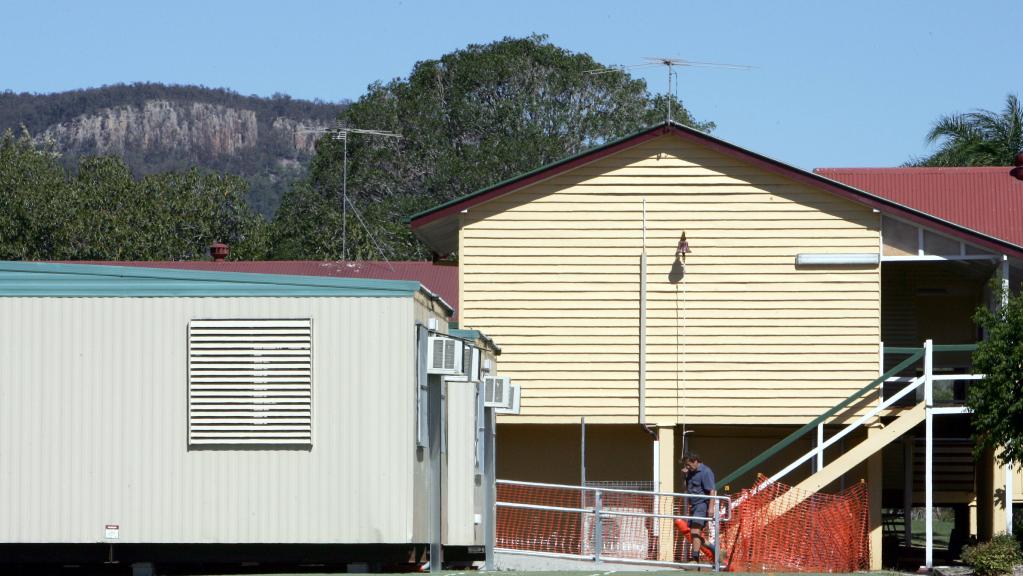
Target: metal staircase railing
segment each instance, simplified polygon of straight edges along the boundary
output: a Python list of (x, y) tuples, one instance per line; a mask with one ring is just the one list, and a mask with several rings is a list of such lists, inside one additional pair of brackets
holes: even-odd
[(716, 486), (719, 491), (740, 477), (755, 469), (772, 457), (807, 434), (821, 426), (828, 420), (862, 398), (866, 395), (914, 364), (924, 356), (924, 348), (885, 348), (885, 354), (909, 356), (889, 370), (824, 413), (787, 436), (776, 444), (717, 482)]
[[(752, 470), (815, 428), (819, 431), (817, 445), (759, 485), (758, 490), (780, 479), (802, 464), (816, 456), (818, 464), (815, 473), (796, 487), (814, 491), (819, 490), (823, 480), (813, 478), (828, 470), (823, 477), (830, 478), (851, 466), (854, 459), (862, 460), (894, 439), (894, 434), (903, 434), (922, 421), (926, 422), (925, 451), (926, 545), (925, 562), (929, 569), (933, 564), (933, 526), (931, 512), (933, 508), (933, 415), (968, 413), (964, 407), (934, 407), (933, 382), (938, 381), (982, 380), (983, 374), (934, 374), (934, 354), (941, 352), (951, 353), (974, 352), (977, 348), (977, 344), (936, 345), (928, 339), (921, 348), (887, 348), (884, 353), (909, 356), (863, 388), (785, 438), (717, 483), (719, 489)], [(822, 465), (824, 450), (856, 429), (870, 422), (921, 386), (924, 390), (922, 407), (917, 404), (908, 411), (902, 413), (889, 427), (893, 434), (883, 434), (877, 443), (869, 438), (826, 467)], [(823, 423), (886, 382), (909, 382), (906, 386), (865, 413), (827, 440), (823, 440)], [(898, 377), (899, 373), (923, 358), (923, 374), (914, 378)], [(732, 505), (742, 504), (740, 499)], [(785, 510), (776, 510), (780, 515)]]

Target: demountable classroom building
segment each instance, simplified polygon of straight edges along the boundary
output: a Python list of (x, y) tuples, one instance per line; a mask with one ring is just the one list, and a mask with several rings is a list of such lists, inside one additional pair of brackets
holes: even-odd
[(0, 562), (173, 562), (402, 563), (446, 556), (450, 562), (482, 555), (483, 377), (494, 372), (497, 347), (478, 332), (454, 337), (447, 328), (452, 309), (419, 282), (53, 263), (1, 262), (0, 267), (0, 541)]

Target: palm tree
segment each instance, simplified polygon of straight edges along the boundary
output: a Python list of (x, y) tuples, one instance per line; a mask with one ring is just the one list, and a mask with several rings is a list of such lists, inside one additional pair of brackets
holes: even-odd
[(928, 143), (941, 142), (937, 153), (913, 163), (920, 166), (1009, 166), (1013, 164), (1015, 156), (1023, 150), (1023, 113), (1017, 96), (1011, 94), (1007, 96), (1005, 109), (1000, 113), (984, 110), (941, 117), (927, 135)]

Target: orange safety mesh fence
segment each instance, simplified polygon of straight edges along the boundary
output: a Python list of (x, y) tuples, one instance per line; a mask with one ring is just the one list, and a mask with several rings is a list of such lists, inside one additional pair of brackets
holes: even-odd
[[(571, 487), (541, 486), (510, 482), (499, 482), (497, 486), (497, 511), (496, 546), (501, 549), (587, 557), (595, 557), (597, 537), (595, 515), (596, 499), (600, 497), (601, 527), (599, 556), (607, 560), (617, 559), (648, 561), (683, 562), (689, 558), (682, 549), (682, 541), (673, 521), (685, 511), (685, 498), (677, 495)], [(705, 557), (700, 560), (706, 565), (714, 559)]]
[[(499, 481), (497, 487), (496, 548), (507, 550), (613, 560), (691, 564), (691, 545), (682, 532), (689, 530), (686, 523), (676, 526), (677, 519), (693, 520), (687, 514), (685, 495), (632, 491), (623, 491)], [(761, 483), (734, 496), (730, 520), (724, 521), (728, 513), (722, 512), (720, 561), (722, 568), (733, 571), (850, 572), (869, 568), (868, 525), (868, 492), (862, 483), (834, 495), (798, 491), (787, 485)], [(598, 539), (595, 518), (598, 498), (601, 519), (600, 550), (596, 550)], [(710, 543), (717, 544), (712, 522), (701, 532)], [(710, 565), (714, 559), (705, 554), (698, 559), (702, 565)]]
[(869, 500), (866, 485), (861, 482), (835, 495), (798, 491), (787, 485), (762, 481), (750, 490), (745, 490), (734, 497), (732, 519), (722, 527), (723, 555), (731, 571), (810, 572), (850, 572), (869, 569)]

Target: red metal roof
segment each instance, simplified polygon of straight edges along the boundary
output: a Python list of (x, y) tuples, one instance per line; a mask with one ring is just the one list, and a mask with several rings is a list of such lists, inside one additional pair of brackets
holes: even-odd
[(99, 261), (76, 261), (72, 263), (211, 271), (335, 277), (417, 281), (457, 310), (451, 320), (457, 320), (458, 296), (458, 267), (449, 265), (439, 265), (426, 261), (356, 261), (352, 262), (330, 261), (281, 261), (125, 261), (121, 262)]
[(959, 167), (939, 168), (922, 167), (918, 168), (819, 168), (815, 173), (980, 233), (1009, 242), (1017, 246), (1023, 246), (1023, 182), (1010, 176), (1011, 167)]

